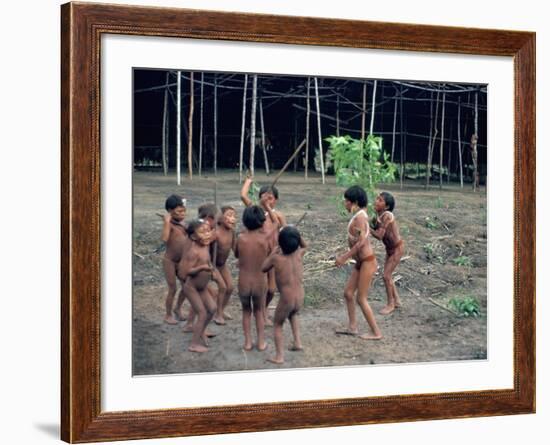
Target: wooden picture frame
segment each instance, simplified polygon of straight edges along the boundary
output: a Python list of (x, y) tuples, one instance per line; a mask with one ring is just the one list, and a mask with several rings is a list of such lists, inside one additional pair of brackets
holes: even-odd
[[(61, 172), (62, 231), (61, 366), (61, 438), (68, 442), (85, 442), (334, 426), (388, 422), (530, 413), (535, 412), (535, 33), (311, 18), (83, 3), (68, 3), (61, 6), (61, 71), (62, 149)], [(514, 389), (323, 400), (124, 412), (102, 412), (100, 401), (100, 198), (100, 76), (101, 38), (102, 34), (117, 34), (258, 42), (484, 55), (512, 56), (514, 61), (514, 159), (515, 163), (514, 192)]]

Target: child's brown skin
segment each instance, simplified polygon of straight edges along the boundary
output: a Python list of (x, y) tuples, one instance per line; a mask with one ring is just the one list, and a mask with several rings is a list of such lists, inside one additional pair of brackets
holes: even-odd
[(207, 351), (205, 330), (208, 324), (214, 315), (216, 308), (215, 302), (212, 298), (207, 286), (212, 276), (213, 271), (213, 267), (210, 260), (210, 255), (208, 247), (212, 239), (210, 227), (206, 224), (201, 224), (190, 237), (192, 241), (183, 256), (179, 266), (179, 276), (186, 280), (183, 289), (185, 294), (189, 301), (197, 318), (193, 326), (193, 335), (188, 350), (194, 352), (202, 353)]
[(254, 312), (257, 335), (257, 347), (261, 352), (267, 348), (264, 329), (265, 323), (264, 317), (267, 286), (267, 275), (261, 269), (262, 264), (270, 252), (272, 235), (260, 229), (248, 230), (239, 234), (235, 249), (235, 255), (239, 262), (239, 272), (238, 289), (243, 311), (242, 320), (245, 341), (242, 349), (249, 351), (253, 348), (251, 333), (251, 319)]
[(226, 209), (219, 221), (216, 232), (217, 250), (216, 261), (215, 265), (224, 283), (225, 292), (218, 291), (217, 306), (217, 310), (213, 320), (217, 325), (226, 325), (225, 319), (233, 319), (224, 311), (227, 305), (234, 288), (230, 271), (226, 263), (231, 251), (235, 249), (236, 238), (234, 230), (236, 219), (236, 214), (234, 209)]
[[(344, 293), (349, 320), (348, 328), (343, 330), (338, 330), (336, 333), (357, 336), (362, 339), (369, 340), (377, 340), (382, 338), (382, 334), (376, 322), (373, 311), (367, 301), (369, 288), (371, 284), (373, 276), (377, 268), (377, 263), (371, 246), (367, 236), (368, 230), (368, 218), (363, 214), (358, 214), (351, 223), (348, 230), (348, 244), (350, 249), (346, 254), (336, 257), (336, 265), (339, 267), (346, 263), (349, 258), (354, 257), (356, 264), (352, 271), (345, 288)], [(357, 293), (357, 301), (369, 326), (372, 331), (372, 335), (364, 334), (359, 336), (354, 297)], [(346, 199), (344, 204), (348, 212), (354, 214), (360, 210), (356, 203), (353, 203)]]
[[(268, 192), (262, 194), (259, 204), (266, 212), (266, 219), (263, 230), (267, 233), (272, 233), (274, 245), (277, 243), (276, 239), (277, 233), (274, 228), (280, 229), (286, 225), (286, 219), (282, 213), (274, 209), (277, 202), (277, 200), (273, 194)], [(274, 273), (270, 271), (268, 274), (268, 286), (266, 296), (266, 303), (264, 313), (265, 324), (271, 327), (273, 323), (268, 319), (267, 309), (274, 296), (276, 287)], [(245, 206), (249, 207), (254, 204), (247, 195), (254, 178), (248, 174), (241, 190), (241, 199)]]
[(283, 327), (284, 321), (288, 318), (290, 322), (294, 340), (293, 345), (288, 349), (292, 351), (299, 351), (303, 350), (301, 341), (298, 314), (303, 305), (304, 298), (303, 279), (303, 264), (302, 260), (306, 249), (300, 248), (290, 254), (286, 255), (282, 254), (280, 247), (277, 247), (273, 253), (262, 263), (262, 271), (266, 272), (273, 269), (275, 273), (276, 282), (280, 294), (280, 298), (275, 312), (274, 321), (274, 337), (276, 349), (276, 353), (274, 357), (267, 360), (275, 364), (280, 364), (284, 363), (283, 345)]
[(381, 314), (386, 315), (392, 313), (395, 309), (401, 307), (401, 302), (392, 275), (400, 261), (404, 251), (404, 245), (400, 236), (398, 226), (393, 214), (389, 210), (383, 197), (379, 195), (375, 201), (374, 207), (377, 213), (377, 219), (375, 227), (371, 232), (374, 237), (382, 241), (386, 248), (386, 258), (384, 266), (384, 273), (383, 277), (386, 289), (387, 297), (387, 303), (385, 307), (379, 311)]
[(183, 282), (178, 299), (178, 305), (174, 311), (173, 306), (176, 289), (177, 268), (187, 239), (187, 235), (183, 223), (186, 213), (186, 207), (179, 206), (174, 209), (169, 210), (165, 215), (163, 219), (163, 228), (161, 238), (165, 243), (166, 249), (163, 259), (163, 268), (168, 288), (168, 292), (165, 304), (166, 310), (164, 318), (164, 322), (171, 325), (177, 325), (179, 320), (183, 320), (184, 317), (180, 309), (184, 299), (183, 288)]

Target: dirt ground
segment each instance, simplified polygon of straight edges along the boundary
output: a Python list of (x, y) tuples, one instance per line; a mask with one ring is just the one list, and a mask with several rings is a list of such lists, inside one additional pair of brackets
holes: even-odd
[[(280, 198), (278, 207), (286, 216), (289, 223), (297, 222), (305, 211), (306, 216), (298, 228), (310, 246), (304, 258), (305, 305), (300, 316), (304, 352), (285, 352), (285, 364), (278, 367), (294, 368), (487, 359), (487, 285), (486, 281), (487, 261), (486, 202), (485, 189), (474, 193), (467, 184), (463, 190), (453, 184), (427, 190), (420, 183), (408, 182), (401, 191), (398, 184), (384, 185), (396, 198), (395, 215), (406, 244), (405, 254), (394, 275), (404, 306), (387, 317), (378, 314), (386, 299), (382, 275), (385, 252), (382, 243), (372, 238), (379, 267), (368, 297), (384, 337), (379, 341), (365, 341), (355, 337), (335, 335), (335, 330), (346, 326), (347, 315), (343, 299), (343, 288), (352, 266), (347, 265), (339, 269), (333, 267), (335, 252), (345, 252), (347, 217), (338, 215), (336, 199), (344, 190), (336, 186), (332, 176), (324, 186), (316, 175), (304, 183), (303, 174), (285, 173), (278, 183)], [(210, 343), (210, 350), (204, 354), (187, 352), (191, 334), (183, 334), (181, 327), (163, 324), (166, 287), (161, 266), (162, 252), (158, 252), (162, 221), (156, 213), (163, 213), (164, 200), (170, 193), (178, 193), (188, 198), (188, 218), (194, 217), (200, 203), (214, 200), (214, 178), (217, 183), (218, 203), (234, 205), (241, 216), (243, 207), (239, 198), (238, 172), (226, 171), (213, 176), (194, 177), (193, 182), (184, 177), (181, 187), (177, 187), (174, 175), (166, 177), (154, 172), (138, 172), (134, 173), (133, 375), (141, 375), (278, 368), (265, 360), (275, 352), (271, 328), (267, 328), (268, 350), (263, 352), (243, 350), (240, 303), (235, 290), (227, 311), (234, 317), (224, 326), (210, 325), (209, 329), (218, 334)], [(481, 306), (481, 317), (460, 317), (448, 310), (450, 298), (475, 297)], [(236, 287), (237, 279), (236, 259), (231, 256), (229, 261)], [(360, 332), (366, 332), (368, 327), (358, 307)], [(284, 324), (285, 346), (291, 343), (290, 326)], [(270, 183), (262, 173), (254, 179), (260, 184)], [(457, 257), (467, 257), (466, 264), (456, 264)], [(271, 312), (279, 298), (276, 294)]]

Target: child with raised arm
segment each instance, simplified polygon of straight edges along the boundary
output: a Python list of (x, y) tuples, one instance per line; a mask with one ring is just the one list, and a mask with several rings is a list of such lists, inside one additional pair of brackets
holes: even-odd
[[(266, 185), (261, 187), (259, 191), (260, 207), (264, 210), (266, 219), (264, 229), (265, 233), (273, 233), (274, 238), (272, 242), (276, 243), (276, 231), (272, 228), (280, 229), (286, 225), (286, 219), (280, 211), (275, 210), (275, 206), (279, 198), (278, 189), (274, 186), (270, 186)], [(267, 315), (267, 309), (274, 296), (276, 286), (274, 274), (272, 271), (268, 273), (268, 285), (266, 297), (266, 304), (264, 314), (265, 322), (268, 326), (272, 324)], [(241, 199), (245, 206), (249, 207), (253, 205), (252, 201), (248, 196), (249, 190), (253, 180), (253, 176), (247, 175), (241, 191)]]
[(193, 325), (193, 333), (189, 351), (201, 353), (208, 351), (208, 343), (205, 331), (216, 310), (216, 305), (207, 287), (214, 269), (210, 260), (209, 245), (212, 240), (212, 232), (207, 222), (201, 219), (195, 219), (188, 224), (187, 231), (190, 241), (182, 256), (179, 266), (178, 275), (184, 281), (183, 292), (188, 299), (197, 318)]
[(266, 219), (264, 211), (258, 206), (254, 205), (246, 208), (243, 214), (243, 222), (247, 230), (240, 233), (236, 240), (235, 255), (239, 262), (238, 292), (242, 307), (242, 322), (245, 339), (243, 349), (249, 352), (253, 347), (251, 332), (251, 321), (253, 312), (255, 318), (257, 335), (257, 349), (263, 351), (267, 347), (264, 330), (265, 323), (264, 314), (266, 301), (267, 281), (267, 274), (262, 271), (262, 264), (272, 249), (272, 234), (261, 231)]
[(276, 355), (267, 360), (278, 365), (284, 363), (283, 346), (283, 322), (288, 318), (290, 323), (294, 339), (293, 344), (288, 350), (293, 351), (302, 351), (298, 315), (303, 305), (304, 298), (303, 279), (303, 265), (302, 261), (305, 249), (300, 247), (304, 245), (298, 230), (292, 226), (286, 226), (279, 232), (278, 241), (279, 245), (262, 264), (262, 271), (266, 272), (273, 269), (280, 295), (274, 318), (274, 337), (276, 349)]
[(387, 304), (379, 313), (386, 315), (392, 313), (395, 309), (401, 307), (401, 302), (392, 275), (400, 261), (404, 251), (404, 244), (399, 233), (399, 228), (392, 212), (395, 206), (395, 199), (389, 192), (382, 192), (377, 197), (375, 201), (374, 206), (377, 216), (376, 221), (371, 232), (374, 237), (382, 241), (386, 249), (386, 257), (383, 277), (387, 295)]
[(217, 224), (216, 237), (216, 247), (217, 251), (215, 257), (215, 266), (219, 273), (223, 282), (225, 292), (218, 291), (217, 304), (217, 310), (213, 320), (217, 325), (226, 325), (225, 319), (233, 319), (225, 311), (234, 288), (230, 270), (227, 265), (227, 260), (231, 251), (235, 249), (236, 238), (235, 233), (236, 214), (235, 209), (231, 206), (221, 206), (221, 216)]
[[(352, 257), (356, 262), (345, 288), (344, 293), (349, 319), (349, 324), (347, 329), (335, 331), (338, 334), (352, 335), (367, 340), (377, 340), (383, 338), (376, 322), (374, 314), (367, 301), (368, 292), (373, 276), (377, 269), (377, 261), (368, 238), (369, 232), (369, 222), (366, 210), (367, 204), (367, 196), (364, 190), (358, 186), (351, 186), (344, 194), (344, 204), (347, 211), (353, 215), (348, 224), (347, 232), (348, 244), (350, 249), (346, 254), (336, 257), (336, 264), (339, 268)], [(354, 299), (356, 293), (357, 301), (373, 334), (359, 334)]]
[(187, 236), (186, 228), (183, 222), (186, 215), (186, 200), (180, 196), (175, 194), (169, 196), (166, 200), (165, 205), (166, 213), (163, 219), (163, 226), (161, 238), (165, 244), (166, 248), (163, 260), (163, 269), (168, 287), (168, 291), (165, 303), (165, 309), (164, 322), (171, 325), (177, 325), (178, 321), (185, 319), (181, 313), (181, 304), (184, 298), (183, 289), (183, 283), (178, 299), (178, 303), (175, 309), (173, 307), (176, 288), (177, 269)]

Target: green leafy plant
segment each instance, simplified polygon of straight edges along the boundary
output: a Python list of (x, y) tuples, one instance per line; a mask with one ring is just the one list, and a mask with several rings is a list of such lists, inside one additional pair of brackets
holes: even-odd
[(325, 139), (330, 143), (330, 148), (327, 154), (327, 165), (333, 166), (337, 185), (348, 187), (354, 185), (358, 185), (365, 189), (368, 197), (371, 211), (375, 196), (376, 184), (394, 182), (397, 166), (389, 160), (389, 154), (382, 152), (382, 138), (370, 134), (366, 139), (355, 139), (348, 135), (344, 136), (331, 136)]
[(453, 259), (453, 261), (456, 265), (464, 267), (471, 267), (472, 265), (472, 261), (470, 257), (466, 256), (460, 256), (458, 257)]
[(439, 223), (430, 217), (429, 216), (425, 218), (425, 225), (429, 230), (437, 229), (440, 227)]
[(257, 204), (258, 198), (258, 193), (260, 189), (260, 187), (258, 183), (254, 182), (252, 182), (249, 189), (248, 194), (249, 199), (255, 204)]
[(424, 244), (423, 248), (426, 253), (428, 257), (432, 257), (434, 253), (434, 245), (431, 243), (426, 243), (428, 244)]
[(449, 302), (449, 306), (453, 308), (457, 312), (459, 316), (468, 317), (480, 317), (481, 313), (479, 302), (474, 297), (470, 296), (463, 297), (456, 297), (452, 298)]

